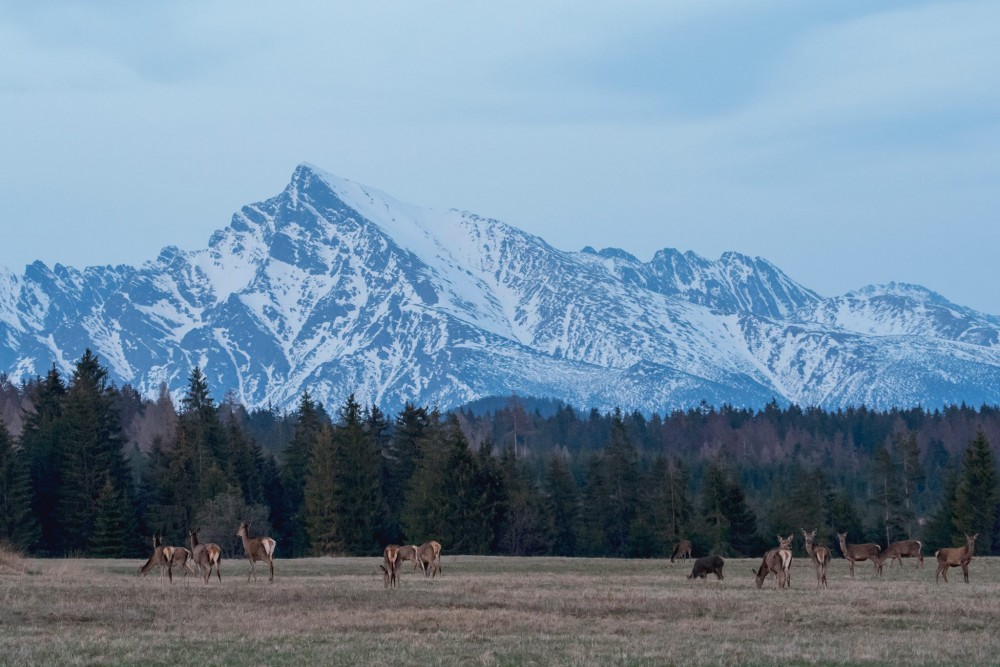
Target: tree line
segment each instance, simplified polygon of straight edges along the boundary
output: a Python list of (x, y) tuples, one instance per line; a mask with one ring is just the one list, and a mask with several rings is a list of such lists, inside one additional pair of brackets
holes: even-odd
[(848, 533), (851, 542), (921, 539), (930, 550), (962, 543), (964, 534), (980, 533), (979, 554), (1000, 552), (1000, 501), (993, 443), (1000, 442), (1000, 408), (987, 406), (874, 411), (862, 407), (833, 411), (772, 403), (759, 410), (704, 405), (663, 415), (575, 410), (559, 403), (512, 397), (448, 412), (408, 404), (393, 417), (350, 396), (331, 414), (305, 391), (290, 414), (267, 408), (248, 411), (231, 395), (216, 403), (204, 374), (196, 367), (177, 406), (165, 388), (155, 400), (144, 399), (132, 386), (117, 387), (89, 349), (66, 378), (56, 369), (18, 386), (0, 375), (0, 540), (37, 556), (137, 557), (150, 553), (148, 536), (158, 532), (179, 545), (192, 527), (231, 554), (238, 552), (235, 528), (242, 520), (277, 539), (279, 556), (380, 554), (383, 545), (439, 540), (452, 553), (634, 557), (665, 557), (680, 538), (693, 541), (696, 553), (754, 557), (773, 545), (775, 534), (817, 529), (816, 543), (834, 545), (836, 531)]

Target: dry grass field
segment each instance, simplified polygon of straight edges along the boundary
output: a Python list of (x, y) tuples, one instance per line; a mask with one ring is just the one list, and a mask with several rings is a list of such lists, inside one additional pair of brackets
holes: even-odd
[(830, 590), (818, 591), (811, 565), (803, 558), (793, 562), (793, 589), (777, 591), (771, 581), (758, 591), (750, 570), (758, 561), (729, 560), (725, 580), (687, 581), (690, 565), (658, 560), (622, 560), (445, 556), (442, 577), (428, 581), (405, 564), (399, 589), (385, 591), (375, 558), (277, 560), (275, 582), (246, 583), (247, 561), (224, 560), (222, 583), (178, 576), (172, 585), (155, 573), (138, 579), (139, 560), (23, 560), (0, 569), (0, 663), (15, 665), (415, 665), (771, 665), (798, 664), (965, 665), (1000, 663), (1000, 559), (976, 558), (971, 567), (972, 585), (963, 584), (960, 570), (952, 570), (950, 584), (935, 584), (932, 559), (919, 571), (911, 560), (904, 568), (886, 566), (884, 578), (876, 579), (869, 563), (859, 564), (857, 580), (850, 580), (846, 561), (837, 558), (830, 567)]

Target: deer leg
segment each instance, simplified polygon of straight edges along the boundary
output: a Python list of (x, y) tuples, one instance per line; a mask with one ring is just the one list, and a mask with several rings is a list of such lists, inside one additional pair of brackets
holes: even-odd
[(273, 560), (268, 560), (270, 576), (269, 579), (269, 583), (274, 581), (273, 580)]
[(968, 563), (966, 562), (961, 564), (964, 579), (965, 583), (969, 584), (968, 569)]

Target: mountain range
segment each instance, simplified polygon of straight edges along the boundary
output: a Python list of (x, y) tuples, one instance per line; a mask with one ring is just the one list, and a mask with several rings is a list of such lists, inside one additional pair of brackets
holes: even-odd
[(728, 251), (715, 261), (665, 247), (646, 263), (619, 249), (564, 251), (504, 222), (457, 210), (433, 210), (400, 202), (386, 194), (302, 163), (280, 195), (244, 207), (202, 249), (187, 251), (171, 246), (141, 266), (50, 267), (35, 261), (20, 275), (0, 268), (0, 369), (16, 380), (45, 374), (52, 365), (68, 373), (87, 347), (97, 353), (115, 381), (154, 397), (163, 383), (175, 394), (185, 390), (192, 367), (201, 366), (215, 394), (231, 392), (246, 406), (293, 407), (304, 390), (329, 407), (341, 405), (348, 395), (395, 412), (406, 402), (450, 408), (490, 396), (554, 397), (576, 407), (661, 412), (706, 403), (758, 407), (771, 401), (829, 408), (863, 405), (874, 408), (1000, 403), (1000, 318), (957, 305), (920, 286), (896, 283), (868, 287), (827, 299), (793, 280), (768, 261)]

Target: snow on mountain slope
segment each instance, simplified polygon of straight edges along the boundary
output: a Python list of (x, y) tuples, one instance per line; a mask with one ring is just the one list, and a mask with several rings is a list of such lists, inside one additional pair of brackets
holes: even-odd
[(701, 402), (761, 405), (773, 399), (831, 407), (862, 403), (875, 407), (967, 401), (997, 403), (1000, 396), (1000, 319), (954, 305), (921, 287), (901, 285), (870, 287), (833, 299), (822, 299), (765, 260), (728, 252), (715, 261), (665, 248), (646, 264), (620, 250), (564, 252), (508, 224), (462, 211), (435, 211), (400, 202), (388, 195), (304, 164), (297, 167), (283, 193), (243, 208), (202, 249), (188, 252), (171, 246), (140, 267), (92, 267), (82, 270), (32, 263), (22, 276), (0, 272), (0, 368), (19, 378), (42, 374), (54, 363), (67, 373), (86, 347), (95, 349), (118, 382), (130, 382), (146, 395), (155, 395), (161, 382), (181, 392), (194, 365), (201, 366), (218, 396), (231, 389), (246, 405), (293, 407), (304, 388), (329, 405), (340, 404), (349, 393), (393, 411), (408, 401), (446, 408), (490, 395), (553, 396), (582, 407), (667, 410)]

